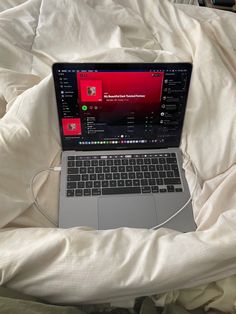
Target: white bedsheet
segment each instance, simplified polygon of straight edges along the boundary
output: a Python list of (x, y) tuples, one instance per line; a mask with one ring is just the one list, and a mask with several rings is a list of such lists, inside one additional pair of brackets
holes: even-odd
[[(121, 300), (132, 301), (136, 296), (155, 295), (156, 304), (176, 298), (189, 308), (208, 303), (215, 298), (213, 306), (220, 309), (232, 310), (236, 292), (227, 295), (227, 289), (235, 281), (234, 277), (219, 281), (236, 273), (236, 195), (235, 191), (236, 173), (235, 119), (236, 83), (236, 27), (235, 14), (191, 6), (174, 6), (167, 1), (147, 0), (79, 0), (49, 1), (29, 0), (0, 13), (0, 112), (2, 116), (0, 123), (0, 233), (0, 283), (56, 303), (86, 303), (117, 302)], [(60, 143), (54, 92), (51, 74), (51, 64), (56, 61), (129, 61), (133, 62), (186, 61), (193, 62), (193, 72), (181, 146), (184, 156), (189, 155), (198, 170), (198, 188), (193, 197), (194, 213), (198, 228), (197, 232), (184, 234), (165, 229), (154, 231), (122, 228), (108, 231), (97, 231), (81, 228), (65, 230), (55, 229), (35, 208), (30, 191), (30, 182), (36, 171), (60, 164)], [(58, 217), (58, 174), (41, 175), (34, 187), (40, 204), (55, 221)], [(192, 191), (194, 180), (193, 170), (189, 163), (186, 167), (187, 178)], [(211, 292), (209, 299), (201, 297), (202, 291)], [(173, 297), (162, 293), (173, 290), (177, 291)], [(201, 285), (198, 289), (180, 290)], [(191, 303), (185, 295), (194, 296)], [(217, 281), (213, 287), (207, 283)]]

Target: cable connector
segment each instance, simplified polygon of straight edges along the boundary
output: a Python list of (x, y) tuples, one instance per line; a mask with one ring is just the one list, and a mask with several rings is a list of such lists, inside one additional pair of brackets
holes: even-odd
[(55, 171), (61, 171), (61, 167), (59, 166), (55, 167), (52, 169)]

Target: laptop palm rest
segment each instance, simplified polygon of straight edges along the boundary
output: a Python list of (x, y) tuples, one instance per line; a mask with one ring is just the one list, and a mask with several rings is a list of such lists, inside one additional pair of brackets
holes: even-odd
[(155, 226), (157, 223), (157, 215), (155, 201), (154, 197), (151, 195), (141, 195), (143, 196), (135, 195), (136, 196), (129, 195), (125, 196), (123, 195), (116, 196), (100, 197), (98, 199), (98, 225), (99, 229), (107, 229), (123, 227), (144, 228), (149, 228)]

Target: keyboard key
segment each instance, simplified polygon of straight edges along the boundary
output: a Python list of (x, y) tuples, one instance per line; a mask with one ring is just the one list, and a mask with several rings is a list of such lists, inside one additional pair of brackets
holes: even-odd
[(88, 173), (93, 174), (95, 171), (94, 167), (88, 167)]
[(174, 176), (178, 178), (180, 176), (179, 173), (179, 169), (177, 164), (172, 164), (171, 167), (172, 171), (173, 169), (174, 175)]
[(102, 173), (102, 167), (95, 167), (95, 172), (98, 173)]
[(92, 189), (92, 195), (95, 195), (93, 196), (97, 195), (101, 195), (101, 189), (97, 188), (93, 188), (95, 189)]
[(129, 165), (135, 165), (136, 164), (136, 160), (134, 158), (130, 158), (129, 161)]
[(162, 171), (163, 172), (159, 172), (159, 177), (161, 178), (165, 178), (166, 177), (166, 173)]
[(90, 161), (89, 160), (85, 160), (83, 164), (84, 167), (89, 167), (90, 165)]
[(156, 184), (159, 185), (163, 185), (163, 179), (156, 179)]
[(172, 164), (170, 163), (177, 164), (177, 160), (175, 156), (175, 158), (171, 157), (169, 158), (165, 158), (167, 159), (167, 163)]
[(76, 187), (76, 182), (68, 182), (67, 185), (67, 189), (75, 189)]
[[(95, 181), (97, 177), (97, 175), (95, 174), (91, 174), (90, 173), (89, 178), (91, 181)], [(100, 180), (99, 177), (98, 180)]]
[(113, 173), (113, 179), (116, 180), (120, 179), (120, 174), (118, 173)]
[(110, 170), (111, 168), (111, 172), (113, 172), (117, 173), (118, 171), (118, 167), (116, 166), (111, 166)]
[(69, 156), (68, 155), (67, 160), (75, 160), (75, 156)]
[(155, 171), (156, 169), (154, 165), (149, 165), (148, 168), (149, 171)]
[(104, 188), (102, 189), (102, 193), (103, 195), (120, 194), (137, 194), (141, 193), (141, 188), (139, 187), (121, 187), (117, 188)]
[(166, 175), (167, 175), (168, 178), (173, 177), (174, 177), (174, 172), (172, 171), (167, 171)]
[(147, 186), (148, 184), (148, 180), (146, 179), (141, 179), (141, 185), (143, 186)]
[(166, 162), (165, 158), (159, 158), (159, 163), (161, 164), (165, 164)]
[(84, 196), (90, 196), (92, 193), (91, 189), (84, 189)]
[(83, 174), (81, 178), (83, 182), (84, 181), (88, 181), (89, 179), (89, 175), (87, 174)]
[(93, 186), (93, 182), (89, 181), (85, 182), (85, 187), (88, 188), (92, 188)]
[(75, 196), (82, 196), (83, 194), (82, 189), (76, 189), (75, 192)]
[(143, 165), (142, 164), (141, 169), (143, 172), (147, 172), (148, 170), (148, 166), (147, 165)]
[(75, 167), (75, 162), (73, 161), (68, 161), (67, 166), (70, 167)]
[(98, 188), (101, 187), (101, 182), (99, 181), (94, 181), (94, 188)]
[(70, 174), (78, 174), (79, 172), (78, 173), (78, 168), (67, 168), (67, 173)]
[(121, 173), (120, 175), (121, 179), (128, 179), (128, 174), (126, 173)]
[(125, 180), (125, 186), (132, 186), (132, 180)]
[(170, 185), (172, 186), (167, 186), (167, 191), (170, 192), (174, 192), (175, 191), (174, 186)]
[(104, 160), (99, 160), (99, 164), (98, 162), (99, 166), (106, 166), (106, 161)]
[(125, 172), (125, 166), (119, 166), (118, 169), (119, 172)]
[(144, 174), (144, 178), (150, 178), (151, 176), (150, 172), (145, 172)]
[(110, 171), (110, 167), (108, 166), (104, 166), (103, 169), (104, 174), (105, 173), (109, 173)]
[(165, 164), (163, 168), (165, 168), (163, 169), (167, 171), (171, 170), (171, 166), (169, 164)]
[(109, 185), (108, 181), (102, 181), (102, 187), (108, 187)]
[(97, 173), (98, 180), (104, 180), (105, 176), (103, 173), (99, 173), (98, 175)]
[(122, 165), (128, 165), (128, 160), (127, 159), (123, 159), (122, 161)]
[(111, 180), (112, 178), (112, 174), (110, 173), (106, 173), (105, 176), (106, 181), (107, 180)]
[(109, 182), (109, 186), (112, 187), (116, 187), (117, 185), (116, 181), (112, 180), (110, 181)]
[(158, 164), (158, 158), (152, 158), (151, 160), (153, 164)]
[(137, 171), (136, 176), (138, 179), (142, 179), (143, 177), (143, 173), (142, 172), (138, 172)]
[(140, 180), (138, 179), (134, 179), (133, 182), (133, 186), (140, 186)]
[(175, 178), (176, 177), (177, 178), (181, 177), (180, 176), (178, 168), (177, 170), (173, 170)]
[(183, 191), (182, 188), (177, 188), (176, 187), (175, 192), (182, 192)]
[(134, 179), (135, 177), (135, 173), (131, 172), (128, 174), (129, 179)]
[(151, 193), (151, 188), (148, 186), (143, 186), (142, 189), (142, 193)]
[(74, 190), (69, 189), (68, 191), (67, 189), (67, 195), (66, 193), (67, 197), (71, 197), (74, 196)]
[(158, 172), (152, 172), (151, 175), (152, 178), (158, 178), (159, 176)]
[(144, 163), (143, 159), (137, 159), (137, 165), (142, 165)]
[(86, 168), (85, 167), (81, 167), (79, 172), (82, 174), (85, 174), (86, 172)]
[(67, 181), (79, 181), (80, 179), (80, 175), (67, 175)]
[(119, 187), (123, 187), (125, 185), (124, 180), (118, 180), (118, 182), (117, 182)]
[(85, 184), (86, 183), (81, 181), (77, 183), (77, 187), (80, 188), (84, 188)]
[(158, 193), (159, 191), (159, 187), (157, 186), (152, 186), (151, 189), (152, 193)]
[(154, 186), (156, 184), (156, 180), (154, 179), (150, 179), (148, 180), (149, 184), (149, 185)]
[(126, 171), (128, 172), (132, 172), (133, 170), (133, 166), (131, 165), (127, 166), (126, 167)]
[(98, 160), (92, 160), (91, 162), (91, 166), (98, 166), (98, 162), (99, 164)]
[(80, 160), (78, 161), (76, 161), (76, 167), (82, 167), (82, 161)]
[(139, 165), (135, 165), (137, 166), (133, 166), (135, 167), (133, 168), (135, 172), (140, 172), (141, 171), (141, 167)]
[(162, 188), (159, 190), (162, 194), (163, 193), (167, 192), (167, 189), (166, 188)]
[(165, 178), (164, 180), (164, 184), (169, 185), (174, 185), (181, 184), (181, 180), (178, 178)]

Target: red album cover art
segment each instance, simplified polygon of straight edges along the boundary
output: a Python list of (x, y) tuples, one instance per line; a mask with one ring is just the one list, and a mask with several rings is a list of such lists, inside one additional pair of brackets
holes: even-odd
[(80, 85), (81, 101), (84, 102), (95, 102), (102, 101), (102, 81), (100, 80), (82, 80), (80, 81)]
[(62, 121), (63, 131), (64, 135), (72, 135), (76, 136), (81, 135), (81, 119), (79, 118), (63, 118)]

